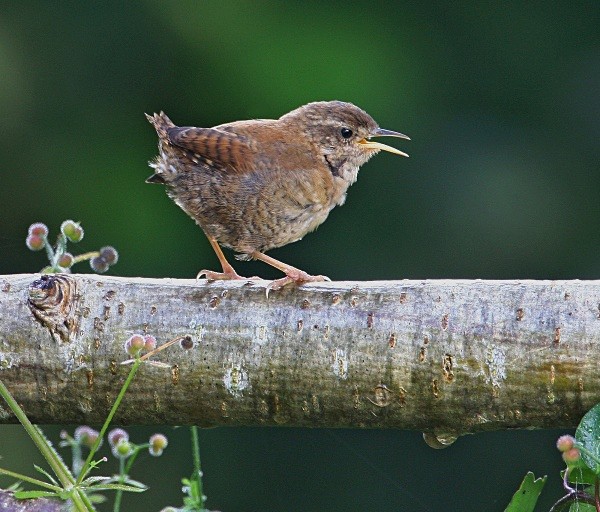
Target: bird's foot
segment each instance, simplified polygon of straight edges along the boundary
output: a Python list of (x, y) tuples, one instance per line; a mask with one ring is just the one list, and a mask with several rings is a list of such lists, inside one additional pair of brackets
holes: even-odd
[(285, 277), (271, 281), (266, 290), (267, 296), (271, 290), (279, 290), (288, 285), (293, 284), (298, 286), (310, 282), (318, 282), (331, 281), (331, 279), (326, 276), (320, 275), (311, 275), (298, 269), (290, 268)]
[(236, 271), (232, 269), (222, 272), (217, 272), (209, 270), (202, 270), (197, 274), (196, 279), (197, 280), (203, 277), (210, 281), (223, 280), (240, 280), (249, 281), (260, 280), (260, 278), (256, 276), (250, 277), (251, 278), (240, 276)]

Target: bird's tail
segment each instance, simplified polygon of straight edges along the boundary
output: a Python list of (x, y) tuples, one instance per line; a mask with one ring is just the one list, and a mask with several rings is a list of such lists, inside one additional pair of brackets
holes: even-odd
[(145, 114), (148, 120), (154, 127), (161, 141), (168, 141), (168, 135), (167, 130), (175, 126), (174, 124), (165, 113), (161, 111), (160, 113), (151, 115)]
[(146, 115), (147, 120), (154, 126), (159, 138), (159, 156), (154, 160), (149, 162), (149, 166), (155, 170), (154, 174), (146, 179), (146, 183), (152, 183), (167, 184), (174, 173), (174, 169), (173, 165), (169, 165), (170, 144), (168, 134), (168, 129), (176, 126), (162, 110), (159, 114)]

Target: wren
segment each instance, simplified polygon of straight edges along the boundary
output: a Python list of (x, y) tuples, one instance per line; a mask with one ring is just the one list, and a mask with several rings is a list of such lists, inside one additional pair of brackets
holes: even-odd
[(146, 116), (157, 132), (159, 139), (159, 155), (149, 164), (155, 171), (146, 182), (165, 184), (167, 193), (204, 231), (222, 266), (222, 272), (202, 270), (197, 277), (205, 276), (208, 280), (229, 279), (248, 279), (238, 275), (225, 257), (220, 246), (236, 251), (238, 260), (260, 260), (282, 271), (286, 276), (272, 282), (267, 289), (278, 289), (288, 284), (328, 280), (326, 276), (312, 275), (265, 255), (266, 251), (297, 241), (323, 223), (333, 208), (344, 203), (349, 186), (356, 181), (359, 167), (381, 150), (404, 156), (409, 155), (390, 146), (369, 139), (373, 137), (388, 136), (409, 139), (406, 135), (380, 128), (370, 115), (353, 104), (339, 101), (309, 103), (274, 120), (266, 119), (239, 121), (223, 124), (210, 128), (178, 127), (163, 113)]

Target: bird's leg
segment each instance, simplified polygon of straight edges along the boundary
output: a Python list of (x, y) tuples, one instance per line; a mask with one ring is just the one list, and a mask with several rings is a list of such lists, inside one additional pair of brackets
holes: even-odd
[(320, 275), (311, 275), (295, 267), (284, 263), (258, 251), (254, 251), (249, 255), (254, 259), (262, 261), (278, 269), (286, 274), (286, 277), (272, 281), (268, 288), (270, 290), (277, 290), (291, 283), (298, 285), (308, 282), (314, 282), (331, 281), (328, 277)]
[(238, 275), (237, 273), (224, 256), (223, 252), (215, 238), (211, 237), (207, 237), (217, 256), (224, 272), (221, 273), (208, 270), (202, 270), (197, 274), (196, 279), (198, 279), (204, 276), (209, 280), (238, 280), (257, 279), (255, 278), (248, 278)]

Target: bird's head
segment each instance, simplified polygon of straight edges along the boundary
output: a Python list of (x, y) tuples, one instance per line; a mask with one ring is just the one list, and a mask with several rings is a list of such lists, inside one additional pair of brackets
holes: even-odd
[(313, 102), (298, 108), (281, 117), (280, 122), (284, 123), (288, 132), (293, 131), (297, 132), (297, 136), (303, 138), (320, 154), (324, 157), (334, 173), (338, 173), (343, 176), (346, 171), (354, 174), (352, 181), (356, 180), (356, 172), (361, 165), (381, 150), (408, 157), (407, 154), (391, 146), (370, 139), (375, 137), (388, 136), (409, 139), (409, 137), (401, 133), (380, 128), (371, 116), (361, 109), (350, 103), (338, 101), (329, 101), (325, 102)]

